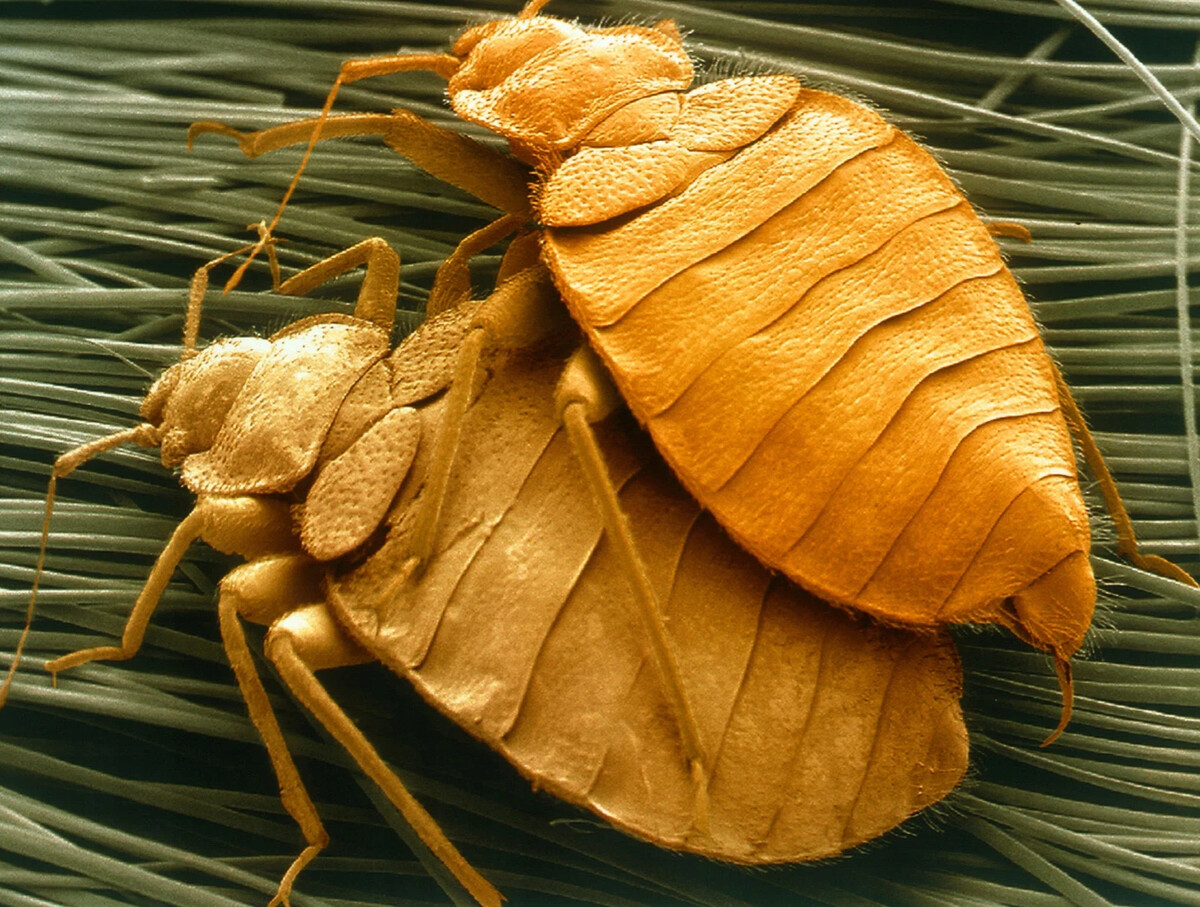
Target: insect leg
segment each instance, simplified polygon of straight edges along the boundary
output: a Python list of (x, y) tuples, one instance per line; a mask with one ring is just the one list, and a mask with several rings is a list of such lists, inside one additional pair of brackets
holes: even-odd
[[(330, 117), (321, 125), (320, 140), (339, 137), (379, 135), (396, 152), (436, 178), (453, 185), (493, 207), (508, 213), (529, 213), (529, 174), (522, 164), (467, 136), (434, 124), (407, 110), (397, 109), (389, 114), (354, 114)], [(209, 132), (234, 138), (245, 155), (253, 157), (281, 148), (311, 141), (320, 118), (308, 118), (253, 132), (242, 132), (220, 122), (206, 121), (194, 123), (187, 132), (189, 150), (197, 136)]]
[(615, 548), (628, 576), (650, 644), (651, 652), (677, 723), (695, 787), (696, 824), (702, 831), (707, 829), (707, 786), (708, 768), (696, 724), (683, 688), (681, 675), (666, 632), (660, 605), (639, 552), (626, 516), (590, 424), (602, 420), (622, 404), (621, 398), (594, 352), (584, 345), (568, 361), (556, 391), (555, 405), (579, 462), (583, 468), (596, 503), (604, 517), (606, 534)]
[(1190, 586), (1199, 585), (1193, 577), (1175, 564), (1157, 555), (1143, 555), (1139, 553), (1137, 540), (1130, 517), (1102, 454), (1088, 428), (1081, 412), (1058, 368), (1054, 366), (1055, 377), (1061, 406), (1070, 430), (1080, 445), (1087, 463), (1097, 481), (1118, 535), (1118, 552), (1140, 568), (1175, 580)]
[(278, 223), (288, 202), (296, 187), (327, 120), (341, 85), (370, 77), (406, 71), (433, 71), (448, 79), (458, 68), (460, 61), (455, 57), (443, 54), (406, 54), (371, 59), (346, 61), (342, 66), (319, 115), (314, 122), (312, 132), (303, 157), (292, 179), (268, 228), (271, 233)]
[(506, 214), (495, 221), (471, 233), (460, 242), (453, 252), (439, 267), (426, 304), (426, 316), (431, 317), (457, 306), (471, 297), (471, 284), (468, 264), (470, 259), (520, 228), (527, 218), (521, 214)]
[(364, 661), (362, 651), (346, 636), (324, 605), (314, 605), (290, 612), (273, 625), (265, 643), (266, 653), (293, 694), (314, 714), (399, 810), (425, 844), (479, 903), (488, 907), (499, 907), (503, 899), (499, 892), (470, 865), (449, 840), (441, 829), (378, 754), (373, 746), (331, 697), (314, 675), (314, 671), (347, 663), (350, 656)]
[(123, 660), (131, 658), (139, 649), (151, 616), (166, 586), (187, 549), (201, 534), (203, 518), (197, 507), (176, 528), (166, 546), (161, 552), (134, 605), (123, 631), (120, 645), (86, 648), (46, 662), (45, 668), (52, 674), (95, 660)]
[(305, 295), (330, 280), (358, 266), (366, 265), (366, 272), (356, 301), (355, 316), (371, 322), (390, 332), (393, 325), (400, 278), (400, 260), (398, 254), (380, 237), (371, 237), (329, 257), (296, 274), (280, 285), (277, 292), (286, 295)]
[(409, 544), (409, 562), (418, 574), (433, 549), (434, 535), (445, 497), (450, 474), (457, 452), (462, 423), (478, 383), (480, 362), (487, 352), (498, 349), (517, 349), (531, 346), (558, 328), (565, 317), (565, 311), (544, 267), (538, 266), (518, 273), (503, 283), (481, 304), (459, 349), (451, 385), (447, 395), (443, 427), (433, 451), (425, 481), (425, 489), (418, 503)]
[(8, 671), (0, 687), (0, 708), (6, 703), (8, 692), (20, 664), (23, 651), (30, 634), (40, 585), (44, 570), (50, 526), (56, 497), (57, 481), (69, 475), (82, 464), (93, 457), (127, 443), (133, 443), (146, 447), (156, 447), (160, 442), (158, 428), (148, 423), (143, 423), (131, 428), (88, 442), (61, 455), (55, 459), (47, 489), (38, 553), (24, 627), (20, 636)]
[(190, 544), (202, 537), (218, 550), (254, 557), (274, 551), (284, 551), (295, 546), (289, 509), (285, 503), (261, 498), (201, 497), (192, 511), (177, 527), (155, 563), (126, 623), (119, 646), (102, 646), (80, 650), (47, 662), (45, 668), (52, 674), (95, 660), (126, 660), (135, 655), (142, 643), (150, 619), (170, 579)]
[(1005, 237), (1015, 239), (1027, 243), (1032, 242), (1032, 235), (1028, 229), (1022, 225), (1017, 223), (1004, 221), (996, 221), (984, 224), (989, 234), (994, 237)]
[[(250, 716), (264, 743), (279, 783), (281, 802), (300, 827), (306, 846), (284, 874), (270, 905), (287, 904), (297, 875), (329, 842), (329, 836), (301, 779), (253, 662), (241, 623), (243, 617), (257, 623), (269, 624), (298, 605), (321, 600), (320, 569), (310, 557), (299, 554), (263, 557), (235, 568), (221, 580), (218, 610), (222, 639)], [(346, 652), (347, 665), (369, 660), (365, 652), (359, 650)]]
[[(258, 224), (259, 240), (255, 243), (244, 246), (213, 259), (200, 267), (194, 272), (189, 285), (188, 303), (186, 308), (181, 359), (185, 359), (195, 356), (203, 301), (207, 292), (210, 272), (218, 265), (233, 257), (265, 247), (268, 255), (270, 269), (274, 287), (279, 288), (279, 267), (274, 247), (274, 239), (267, 230), (265, 223)], [(226, 291), (232, 289), (236, 281), (232, 280), (226, 287)], [(245, 268), (238, 268), (238, 280)]]
[[(340, 75), (319, 117), (297, 121), (257, 132), (243, 133), (221, 122), (205, 121), (193, 123), (188, 132), (189, 150), (198, 135), (211, 132), (233, 137), (243, 152), (251, 157), (282, 147), (308, 141), (305, 154), (270, 224), (260, 226), (260, 234), (270, 237), (278, 224), (316, 143), (322, 138), (358, 135), (382, 135), (391, 148), (436, 178), (462, 189), (487, 204), (507, 213), (528, 215), (530, 211), (528, 182), (529, 174), (523, 165), (468, 137), (428, 122), (413, 112), (398, 109), (389, 114), (352, 115), (330, 118), (328, 112), (344, 76)], [(232, 277), (225, 290), (236, 284), (255, 255), (256, 249)], [(343, 69), (357, 63), (371, 63), (375, 61), (349, 61)], [(381, 73), (369, 72), (346, 81)], [(412, 55), (416, 59), (437, 55)]]
[[(251, 158), (286, 147), (309, 142), (319, 119), (314, 117), (289, 122), (258, 131), (242, 132), (220, 121), (197, 121), (190, 125), (187, 135), (187, 147), (190, 152), (197, 137), (204, 134), (220, 134), (235, 139), (244, 155)], [(387, 135), (392, 123), (392, 114), (354, 114), (329, 116), (323, 125), (320, 140), (356, 136)]]

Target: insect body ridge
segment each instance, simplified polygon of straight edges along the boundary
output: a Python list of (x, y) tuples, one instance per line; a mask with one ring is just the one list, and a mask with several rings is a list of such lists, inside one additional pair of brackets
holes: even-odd
[[(947, 792), (961, 777), (966, 741), (957, 704), (959, 667), (947, 637), (872, 626), (819, 604), (742, 553), (680, 487), (623, 410), (598, 422), (595, 432), (669, 623), (669, 634), (709, 763), (707, 828), (700, 828), (685, 751), (640, 625), (627, 574), (598, 514), (553, 398), (566, 351), (552, 348), (505, 357), (497, 363), (462, 423), (461, 446), (427, 569), (403, 584), (393, 581), (407, 555), (415, 514), (428, 489), (419, 477), (430, 461), (421, 454), (388, 519), (388, 537), (366, 557), (339, 567), (329, 587), (329, 604), (359, 641), (411, 682), (432, 705), (506, 756), (534, 785), (602, 815), (618, 827), (665, 846), (749, 865), (830, 856), (879, 833)], [(442, 398), (418, 405), (430, 435), (442, 428)], [(875, 729), (891, 757), (873, 761)], [(830, 746), (844, 753), (839, 770), (824, 757)], [(854, 806), (856, 787), (869, 791)]]
[[(454, 49), (465, 61), (448, 85), (451, 104), (460, 115), (500, 132), (539, 175), (534, 207), (543, 228), (543, 255), (560, 292), (632, 408), (685, 485), (750, 552), (825, 598), (894, 623), (931, 625), (955, 620), (1003, 623), (1061, 660), (1074, 653), (1090, 620), (1095, 590), (1089, 567), (1071, 571), (1080, 588), (1069, 614), (1040, 594), (1025, 594), (1016, 608), (1005, 603), (1074, 552), (1084, 565), (1090, 544), (1068, 431), (1057, 413), (1054, 375), (1026, 304), (987, 230), (930, 155), (874, 113), (842, 97), (804, 88), (788, 76), (742, 77), (690, 89), (690, 70), (650, 67), (640, 98), (632, 88), (603, 95), (606, 117), (550, 115), (554, 85), (580, 92), (587, 79), (571, 77), (608, 37), (608, 31), (518, 20), (472, 30)], [(1010, 510), (1028, 517), (1050, 534), (1013, 546)], [(620, 41), (644, 41), (649, 60), (662, 51), (662, 32), (623, 30)], [(967, 507), (983, 474), (1000, 477), (986, 505)], [(494, 112), (521, 108), (529, 117), (508, 120)], [(939, 446), (931, 449), (924, 422), (932, 422)], [(655, 81), (669, 70), (676, 84)]]
[[(479, 236), (531, 211), (545, 271), (631, 409), (683, 484), (747, 551), (821, 597), (895, 625), (938, 626), (947, 622), (999, 623), (1055, 658), (1065, 697), (1070, 696), (1068, 663), (1089, 624), (1096, 596), (1088, 558), (1091, 543), (1070, 440), (1075, 434), (1095, 472), (1108, 475), (989, 231), (930, 154), (875, 113), (841, 96), (805, 88), (792, 76), (745, 76), (692, 87), (693, 70), (674, 24), (587, 28), (540, 14), (537, 1), (516, 18), (470, 27), (446, 56), (408, 55), (345, 63), (325, 108), (342, 82), (420, 67), (445, 75), (450, 105), (458, 115), (508, 139), (512, 159), (478, 146), (467, 154), (460, 135), (425, 124), (411, 148), (378, 118), (345, 117), (338, 134), (378, 134), (436, 176), (457, 184), (484, 162), (505, 191), (469, 190), (508, 214), (461, 244), (477, 252)], [(1106, 500), (1134, 563), (1181, 575), (1139, 554), (1113, 482), (1101, 478)], [(495, 332), (464, 343), (459, 370), (467, 376), (506, 344)], [(294, 142), (301, 123), (249, 135), (209, 124), (197, 129), (236, 135), (246, 148)], [(450, 443), (440, 460), (442, 488), (455, 457)], [(466, 412), (464, 390), (448, 422), (457, 426)], [(420, 548), (427, 550), (434, 520), (425, 519)], [(325, 114), (312, 122), (310, 148), (319, 138)], [(394, 120), (400, 132), (414, 115), (401, 113)]]
[[(1002, 605), (1073, 551), (1087, 554), (1089, 543), (1068, 434), (1057, 409), (1054, 379), (1031, 317), (985, 228), (927, 154), (865, 109), (838, 97), (802, 89), (792, 113), (766, 135), (698, 177), (671, 198), (605, 225), (545, 228), (545, 253), (564, 297), (639, 417), (682, 480), (749, 551), (827, 599), (868, 612), (888, 622), (932, 625), (954, 619), (1021, 624), (1040, 597), (1027, 595), (1015, 614)], [(1033, 482), (1056, 490), (1025, 497), (1045, 504), (1050, 540), (1032, 536), (1023, 547), (995, 544), (1009, 559), (995, 564), (986, 549), (993, 529), (1004, 534), (1003, 515)], [(1053, 621), (1033, 619), (1018, 634), (1063, 659), (1074, 653), (1090, 619), (1094, 594), (1089, 572), (1071, 618), (1072, 630), (1044, 638), (1038, 631)], [(977, 475), (1006, 477), (968, 537), (954, 509), (979, 510)], [(700, 211), (709, 212), (682, 241), (647, 249), (649, 236), (667, 236)], [(830, 143), (804, 129), (780, 141), (808, 111), (838, 139)], [(753, 152), (773, 138), (779, 148), (768, 170)], [(785, 190), (778, 175), (791, 165), (798, 175)], [(1007, 455), (1007, 461), (982, 463), (980, 450)], [(957, 503), (938, 487), (953, 477)], [(736, 195), (747, 203), (736, 211), (723, 202)], [(611, 268), (612, 261), (637, 262), (637, 267)], [(662, 328), (676, 334), (662, 345)]]
[[(232, 338), (195, 351), (189, 337), (182, 358), (156, 381), (142, 404), (143, 425), (72, 451), (57, 460), (53, 476), (62, 477), (89, 456), (128, 440), (160, 449), (165, 466), (182, 466), (182, 482), (196, 494), (196, 503), (159, 556), (131, 612), (119, 645), (79, 650), (46, 663), (53, 674), (93, 660), (127, 659), (137, 653), (158, 600), (191, 542), (199, 539), (248, 561), (221, 579), (217, 607), (222, 639), (251, 718), (262, 737), (280, 785), (282, 803), (300, 827), (306, 845), (279, 882), (272, 904), (287, 903), (298, 873), (329, 843), (328, 835), (299, 775), (256, 669), (241, 625), (244, 619), (270, 626), (265, 649), (285, 682), (383, 790), (429, 848), (481, 905), (499, 907), (501, 895), (465, 860), (313, 676), (316, 670), (371, 661), (372, 655), (346, 635), (325, 608), (322, 585), (329, 561), (363, 544), (375, 530), (407, 472), (419, 441), (414, 411), (404, 406), (411, 386), (445, 381), (445, 369), (430, 361), (428, 374), (400, 384), (393, 397), (387, 357), (398, 282), (398, 259), (382, 241), (373, 238), (311, 267), (279, 288), (282, 293), (301, 293), (359, 264), (369, 266), (355, 315), (325, 314), (303, 319), (266, 339)], [(201, 268), (193, 282), (188, 323), (197, 323), (208, 268)], [(373, 454), (381, 447), (388, 451), (387, 463), (376, 468)]]

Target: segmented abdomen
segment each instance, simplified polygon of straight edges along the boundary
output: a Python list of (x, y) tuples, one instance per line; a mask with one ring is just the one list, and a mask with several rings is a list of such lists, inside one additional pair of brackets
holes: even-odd
[[(605, 535), (584, 474), (555, 415), (553, 393), (563, 360), (514, 358), (495, 373), (469, 411), (433, 554), (419, 582), (399, 584), (418, 481), (402, 493), (391, 518), (396, 524), (384, 546), (329, 586), (330, 602), (361, 643), (413, 683), (441, 711), (501, 752), (539, 786), (658, 843), (730, 861), (767, 863), (827, 857), (881, 833), (953, 789), (966, 767), (966, 737), (959, 705), (961, 670), (949, 636), (878, 627), (828, 607), (762, 567), (734, 544), (678, 485), (624, 412), (597, 427), (598, 437), (667, 622), (667, 630), (710, 769), (707, 831), (696, 827), (695, 789), (625, 570)], [(443, 424), (437, 403), (426, 408), (423, 448)]]
[[(1053, 372), (1028, 308), (987, 230), (930, 155), (875, 114), (839, 96), (803, 90), (794, 108), (770, 133), (699, 176), (674, 197), (634, 214), (591, 227), (546, 229), (544, 253), (569, 306), (608, 366), (631, 407), (686, 486), (750, 552), (821, 596), (892, 621), (922, 624), (969, 620), (1021, 623), (1002, 603), (1069, 558), (1075, 574), (1090, 542), (1069, 436), (1059, 409)], [(1035, 644), (1064, 653), (1075, 649), (1091, 613), (1090, 575), (1080, 579), (1079, 623)]]

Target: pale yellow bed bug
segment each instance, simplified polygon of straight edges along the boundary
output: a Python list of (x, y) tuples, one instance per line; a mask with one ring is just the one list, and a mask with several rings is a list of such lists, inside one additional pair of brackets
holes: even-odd
[[(535, 286), (553, 284), (627, 403), (682, 483), (747, 551), (823, 599), (897, 625), (935, 627), (950, 623), (998, 623), (1053, 657), (1063, 695), (1059, 734), (1071, 716), (1071, 661), (1090, 623), (1097, 591), (1089, 559), (1091, 538), (1070, 438), (1080, 443), (1116, 524), (1121, 552), (1138, 565), (1194, 585), (1192, 578), (1162, 558), (1141, 555), (1115, 485), (988, 229), (931, 155), (874, 111), (839, 95), (807, 88), (790, 75), (737, 76), (693, 87), (693, 65), (674, 22), (589, 28), (541, 13), (546, 0), (530, 0), (517, 16), (467, 28), (447, 54), (409, 54), (345, 63), (319, 118), (246, 135), (216, 123), (195, 124), (192, 135), (214, 131), (236, 136), (247, 154), (337, 135), (378, 134), (413, 162), (507, 213), (460, 245), (460, 260), (528, 223), (530, 297), (486, 310), (462, 345), (455, 386), (473, 388), (480, 362), (518, 335), (535, 336)], [(341, 84), (404, 70), (431, 70), (445, 77), (453, 112), (506, 138), (511, 158), (401, 110), (391, 115), (327, 116)], [(426, 559), (441, 497), (425, 503), (413, 556)], [(434, 291), (442, 305), (463, 297), (462, 270), (450, 267)], [(457, 454), (448, 440), (432, 473), (442, 482)], [(469, 394), (464, 389), (446, 418), (461, 421)]]
[[(328, 585), (327, 608), (357, 642), (412, 683), (434, 707), (503, 754), (535, 786), (598, 814), (618, 827), (661, 846), (737, 863), (760, 866), (830, 857), (877, 836), (951, 791), (967, 767), (967, 739), (959, 703), (961, 669), (949, 634), (894, 628), (834, 609), (764, 568), (735, 544), (680, 486), (624, 406), (592, 373), (598, 366), (573, 329), (497, 362), (460, 426), (459, 449), (430, 555), (418, 572), (410, 556), (424, 496), (437, 490), (423, 479), (436, 462), (437, 434), (447, 430), (445, 397), (417, 405), (430, 449), (416, 456), (412, 481), (401, 489), (376, 548), (336, 565)], [(655, 625), (644, 617), (629, 578), (628, 554), (614, 535), (578, 442), (572, 407), (594, 426), (595, 456), (606, 464), (661, 612), (669, 661), (654, 650)], [(434, 318), (400, 348), (414, 365), (426, 360), (424, 330), (442, 350), (449, 335), (466, 336), (473, 314), (459, 308)], [(691, 729), (703, 758), (703, 777), (695, 778)]]
[[(352, 756), (477, 902), (492, 907), (503, 898), (463, 857), (315, 676), (317, 671), (379, 659), (412, 683), (432, 705), (505, 755), (532, 782), (653, 843), (732, 862), (759, 865), (830, 857), (882, 834), (955, 788), (967, 767), (967, 738), (960, 706), (961, 666), (949, 635), (883, 627), (833, 609), (766, 569), (737, 547), (682, 489), (602, 379), (566, 317), (540, 343), (500, 364), (460, 424), (444, 419), (458, 351), (485, 303), (464, 303), (433, 318), (391, 351), (390, 334), (399, 276), (398, 259), (382, 240), (371, 239), (313, 266), (281, 285), (282, 293), (301, 294), (359, 264), (368, 267), (353, 317), (335, 313), (306, 317), (267, 338), (233, 337), (195, 348), (208, 265), (192, 281), (182, 358), (154, 383), (141, 406), (142, 423), (59, 456), (52, 474), (38, 575), (44, 558), (56, 483), (96, 454), (129, 442), (157, 449), (197, 500), (158, 558), (130, 614), (119, 644), (82, 649), (46, 663), (55, 674), (92, 661), (134, 657), (165, 586), (195, 539), (247, 559), (221, 580), (217, 609), (225, 651), (279, 781), (282, 801), (307, 843), (283, 876), (272, 904), (287, 904), (298, 876), (330, 840), (295, 764), (254, 664), (241, 622), (269, 625), (264, 651), (287, 686)], [(628, 579), (627, 555), (606, 531), (605, 511), (594, 504), (594, 474), (576, 457), (569, 412), (580, 407), (619, 486), (619, 499), (670, 628), (666, 663), (646, 643), (655, 637)], [(454, 474), (430, 554), (419, 572), (410, 552), (439, 448), (440, 434), (459, 431)], [(699, 780), (683, 728), (692, 728), (708, 757)], [(489, 301), (523, 289), (522, 270), (500, 285)]]
[[(375, 529), (408, 471), (420, 431), (419, 420), (404, 395), (437, 381), (436, 373), (391, 386), (389, 359), (399, 277), (399, 258), (382, 240), (366, 240), (305, 270), (280, 286), (281, 293), (300, 295), (358, 265), (368, 265), (353, 317), (334, 312), (301, 319), (267, 338), (233, 337), (196, 349), (199, 320), (210, 269), (229, 255), (198, 269), (191, 283), (181, 359), (155, 381), (141, 404), (142, 423), (64, 453), (54, 462), (29, 613), (31, 620), (45, 557), (57, 482), (94, 456), (127, 443), (159, 449), (164, 467), (180, 467), (182, 484), (197, 497), (195, 506), (176, 528), (134, 603), (119, 644), (82, 649), (45, 663), (52, 675), (95, 660), (126, 660), (137, 653), (160, 597), (191, 543), (198, 540), (248, 561), (222, 579), (217, 608), (224, 645), (252, 719), (262, 737), (279, 781), (283, 805), (301, 828), (307, 845), (283, 876), (271, 904), (287, 904), (297, 874), (328, 844), (328, 835), (299, 776), (254, 664), (240, 623), (243, 619), (266, 625), (303, 622), (303, 606), (322, 601), (323, 562), (348, 551)], [(347, 748), (364, 739), (312, 676), (317, 668), (370, 661), (371, 656), (337, 634), (315, 639), (281, 670), (291, 688)], [(376, 757), (364, 766), (422, 839), (481, 904), (499, 904), (499, 894), (465, 860), (399, 780)], [(381, 446), (395, 452), (362, 483), (362, 461)], [(3, 704), (29, 630), (28, 623), (0, 695)], [(304, 502), (304, 515), (297, 524), (294, 507)]]

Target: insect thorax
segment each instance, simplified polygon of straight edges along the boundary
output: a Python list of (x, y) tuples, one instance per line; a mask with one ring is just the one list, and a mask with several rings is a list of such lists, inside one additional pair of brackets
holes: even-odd
[(515, 153), (533, 163), (560, 156), (579, 145), (594, 128), (618, 110), (643, 99), (688, 89), (693, 77), (692, 66), (673, 23), (665, 21), (653, 27), (623, 26), (587, 30), (562, 20), (540, 17), (487, 23), (468, 30), (455, 44), (454, 53), (464, 61), (447, 86), (454, 112), (509, 139)]

